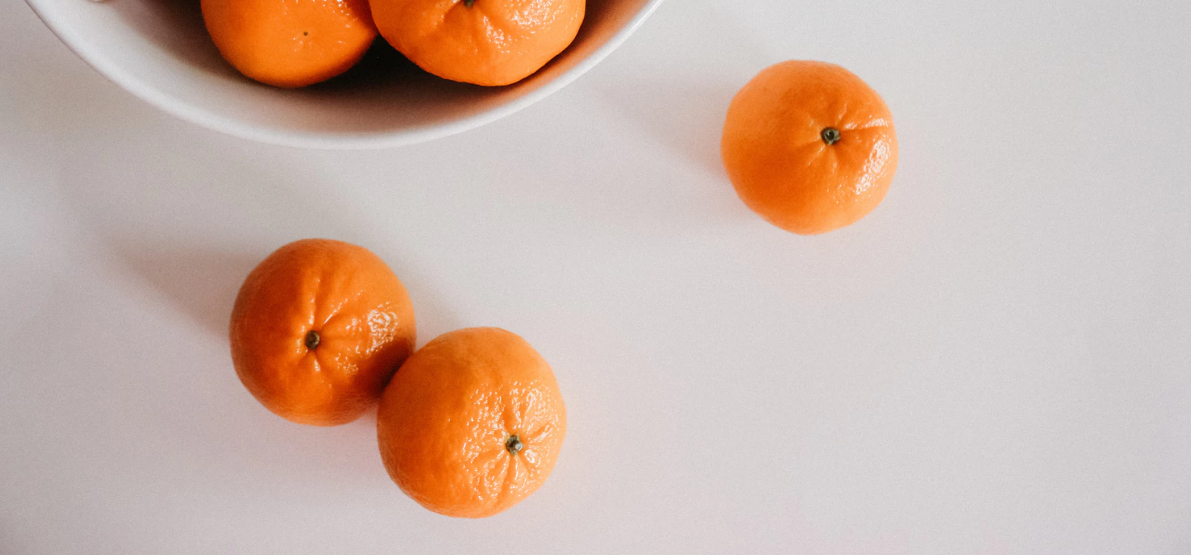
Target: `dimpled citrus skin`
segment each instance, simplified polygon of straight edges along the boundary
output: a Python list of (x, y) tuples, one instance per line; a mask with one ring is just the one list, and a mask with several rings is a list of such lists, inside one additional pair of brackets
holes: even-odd
[[(382, 397), (378, 413), (378, 438), (382, 458), (390, 476), (404, 492), (428, 509), (449, 516), (477, 518), (491, 516), (514, 505), (538, 489), (553, 469), (566, 432), (565, 407), (551, 368), (526, 341), (513, 333), (498, 328), (472, 328), (445, 333), (422, 347), (399, 370)], [(514, 438), (521, 446), (509, 447)]]
[(837, 65), (810, 61), (786, 61), (763, 70), (737, 93), (730, 105), (722, 136), (721, 155), (731, 181), (744, 204), (774, 225), (798, 234), (819, 234), (850, 225), (871, 212), (883, 200), (897, 168), (898, 148), (891, 113), (881, 97), (857, 76)]
[(271, 411), (296, 423), (324, 426), (340, 425), (354, 420), (376, 402), (395, 371), (414, 349), (416, 332), (414, 314), (406, 289), (385, 263), (367, 249), (347, 243), (320, 239), (306, 239), (287, 244), (268, 256), (247, 276), (234, 303), (229, 330), (233, 364), (240, 379), (253, 396)]
[(469, 6), (465, 0), (370, 0), (373, 16), (380, 33), (390, 44), (423, 69), (446, 79), (488, 86), (499, 86), (514, 83), (534, 73), (566, 48), (575, 38), (585, 15), (585, 0), (476, 0)]
[(224, 58), (245, 76), (264, 83), (285, 88), (301, 87), (325, 80), (345, 72), (362, 57), (377, 35), (366, 0), (201, 0), (201, 7), (207, 30)]

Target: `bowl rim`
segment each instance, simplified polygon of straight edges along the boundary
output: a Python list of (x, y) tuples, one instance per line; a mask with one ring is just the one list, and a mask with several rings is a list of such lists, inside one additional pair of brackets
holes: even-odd
[(650, 0), (617, 32), (588, 56), (555, 78), (518, 98), (489, 110), (447, 123), (387, 131), (346, 133), (284, 130), (264, 125), (252, 124), (218, 114), (175, 97), (150, 84), (105, 55), (68, 24), (55, 17), (55, 11), (42, 7), (61, 0), (26, 0), (27, 4), (42, 21), (67, 47), (95, 70), (126, 91), (155, 107), (180, 119), (223, 134), (271, 145), (326, 150), (355, 150), (389, 148), (425, 142), (473, 129), (515, 113), (568, 85), (601, 61), (624, 42), (659, 6), (663, 0)]

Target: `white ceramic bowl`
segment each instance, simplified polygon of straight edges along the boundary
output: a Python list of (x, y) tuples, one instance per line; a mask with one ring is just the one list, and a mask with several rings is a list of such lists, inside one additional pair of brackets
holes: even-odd
[(332, 81), (298, 90), (284, 90), (258, 84), (238, 74), (221, 57), (204, 29), (198, 0), (26, 0), (33, 10), (67, 46), (102, 74), (135, 95), (169, 113), (202, 126), (236, 136), (272, 144), (329, 149), (387, 147), (420, 142), (471, 129), (517, 111), (568, 84), (616, 48), (660, 4), (661, 0), (588, 0), (586, 18), (574, 43), (544, 68), (524, 81), (507, 87), (487, 88), (451, 82), (426, 74), (383, 44), (376, 45), (359, 67)]

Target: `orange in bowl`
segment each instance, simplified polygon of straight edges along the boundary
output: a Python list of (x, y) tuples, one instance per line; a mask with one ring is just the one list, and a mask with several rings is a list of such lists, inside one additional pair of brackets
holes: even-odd
[(222, 56), (245, 76), (270, 85), (288, 88), (306, 86), (342, 74), (360, 60), (378, 34), (370, 15), (367, 0), (201, 0), (201, 8), (206, 27)]
[(585, 0), (370, 0), (373, 16), (380, 33), (390, 44), (416, 64), (432, 74), (451, 80), (489, 86), (499, 86), (515, 83), (534, 73), (570, 45), (576, 36), (585, 16)]

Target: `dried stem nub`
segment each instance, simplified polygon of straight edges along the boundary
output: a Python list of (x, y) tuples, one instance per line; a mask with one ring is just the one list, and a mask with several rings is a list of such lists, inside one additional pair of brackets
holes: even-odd
[(841, 134), (839, 130), (833, 127), (826, 127), (821, 132), (821, 138), (829, 146), (834, 144), (841, 139)]

